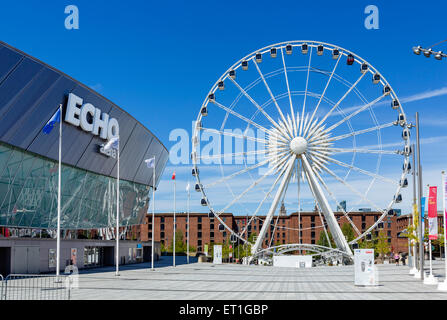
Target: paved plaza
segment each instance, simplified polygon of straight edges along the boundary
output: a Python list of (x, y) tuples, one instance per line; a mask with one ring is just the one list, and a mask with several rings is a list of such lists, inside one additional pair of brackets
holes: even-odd
[[(284, 300), (288, 299), (299, 300), (349, 300), (353, 299), (384, 300), (400, 300), (417, 299), (432, 300), (447, 299), (447, 292), (438, 291), (436, 285), (426, 285), (409, 274), (409, 266), (377, 265), (379, 273), (379, 287), (355, 287), (354, 282), (354, 266), (320, 267), (305, 269), (236, 265), (231, 264), (215, 265), (208, 263), (197, 263), (185, 264), (186, 257), (176, 257), (177, 267), (172, 267), (172, 258), (163, 256), (156, 266), (156, 270), (151, 272), (149, 264), (122, 266), (119, 277), (115, 277), (114, 268), (103, 268), (80, 273), (79, 288), (72, 291), (72, 300), (108, 299), (187, 300), (236, 300), (253, 299)], [(444, 261), (434, 261), (434, 275), (443, 281), (444, 273)]]

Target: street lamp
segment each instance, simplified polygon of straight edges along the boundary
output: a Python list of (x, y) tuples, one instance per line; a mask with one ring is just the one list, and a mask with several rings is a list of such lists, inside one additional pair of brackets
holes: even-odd
[(427, 49), (420, 47), (422, 46), (416, 46), (418, 47), (413, 47), (413, 53), (417, 55), (420, 55), (422, 52), (424, 56), (428, 58), (433, 54), (434, 58), (437, 60), (442, 60), (442, 58), (446, 58), (447, 56), (447, 54), (446, 54), (441, 51), (436, 52), (431, 48)]

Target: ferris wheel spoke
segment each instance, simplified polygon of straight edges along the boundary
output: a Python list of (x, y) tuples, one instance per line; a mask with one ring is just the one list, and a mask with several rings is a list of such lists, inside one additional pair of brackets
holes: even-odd
[(299, 135), (300, 137), (303, 131), (305, 109), (306, 105), (308, 88), (309, 79), (311, 62), (312, 54), (313, 47), (310, 48), (309, 61), (307, 71), (306, 85), (305, 89), (304, 100), (302, 111), (301, 122), (300, 121), (299, 131)]
[(214, 182), (204, 186), (205, 189), (207, 189), (226, 181), (231, 179), (237, 176), (250, 171), (258, 168), (266, 164), (271, 160), (269, 159), (265, 159), (267, 160), (262, 161), (257, 164), (243, 169), (228, 176), (222, 178)]
[(319, 123), (320, 125), (323, 124), (332, 113), (340, 104), (340, 103), (344, 101), (344, 100), (347, 96), (358, 84), (366, 73), (362, 73), (362, 74), (351, 86), (340, 99), (327, 113), (321, 120)]
[(381, 100), (387, 95), (384, 94), (382, 95), (371, 102), (358, 109), (347, 116), (345, 117), (341, 120), (327, 129), (326, 128), (325, 132), (329, 132), (350, 119), (361, 112), (367, 109), (373, 105), (377, 103)]
[(393, 184), (397, 186), (400, 185), (395, 181), (393, 180), (380, 175), (363, 169), (357, 167), (353, 165), (350, 165), (338, 160), (328, 157), (327, 158), (328, 161), (339, 165), (340, 166), (351, 169), (374, 178), (379, 179), (385, 182)]
[(242, 236), (246, 231), (247, 226), (250, 224), (252, 220), (256, 218), (256, 216), (264, 203), (271, 194), (274, 189), (283, 175), (286, 169), (286, 167), (283, 167), (280, 174), (279, 173), (273, 184), (260, 203), (249, 221), (246, 226), (241, 233), (242, 233)]
[(290, 88), (288, 79), (287, 68), (285, 63), (285, 59), (283, 49), (281, 46), (281, 52), (283, 65), (285, 78), (287, 89), (289, 100), (290, 108), (292, 117), (293, 125), (293, 131), (295, 134), (296, 136), (297, 130), (297, 126), (295, 118), (295, 114), (292, 101)]
[[(339, 203), (333, 192), (330, 191), (330, 189), (322, 178), (320, 174), (316, 171), (314, 171), (317, 177), (334, 202), (338, 205)], [(341, 208), (343, 214), (351, 225), (356, 233), (359, 235), (361, 235), (361, 233), (357, 227), (347, 213), (344, 208), (340, 207), (340, 210)]]
[(202, 155), (196, 157), (201, 160), (214, 159), (219, 159), (227, 157), (235, 157), (251, 155), (260, 155), (264, 154), (268, 152), (266, 149), (261, 149), (263, 150), (251, 151), (241, 152), (224, 154), (214, 155), (211, 156), (207, 155)]
[(269, 142), (268, 141), (268, 140), (256, 138), (245, 135), (241, 135), (230, 132), (224, 131), (219, 130), (210, 128), (202, 127), (201, 126), (200, 130), (221, 135), (229, 136), (237, 138), (244, 140), (244, 139), (259, 142), (264, 144)]
[(391, 154), (389, 155), (399, 154), (399, 150), (394, 151), (388, 150), (373, 150), (367, 149), (347, 148), (327, 148), (309, 147), (309, 149), (314, 150), (318, 150), (320, 149), (329, 151), (335, 153), (359, 153), (380, 154)]
[[(268, 84), (255, 59), (252, 60), (267, 90), (270, 96), (276, 107), (279, 114), (280, 115), (283, 122), (286, 123), (286, 120), (282, 111), (277, 102)], [(289, 130), (292, 128), (289, 128), (288, 127), (290, 136), (293, 136), (293, 132)]]
[(263, 115), (271, 122), (274, 127), (279, 129), (279, 125), (262, 109), (257, 102), (253, 100), (253, 99), (234, 79), (230, 77), (231, 78), (229, 78), (242, 93)]
[(245, 117), (231, 109), (223, 105), (216, 101), (214, 101), (213, 104), (227, 112), (237, 117), (242, 120), (266, 133), (270, 134), (272, 132), (271, 131), (253, 121)]
[(395, 124), (392, 122), (388, 123), (386, 123), (381, 125), (357, 131), (342, 135), (326, 139), (326, 141), (333, 142), (331, 141), (336, 141), (340, 140), (354, 136), (360, 135), (362, 134), (371, 132), (393, 126)]
[(337, 175), (332, 171), (325, 166), (323, 166), (323, 170), (324, 170), (349, 189), (354, 193), (356, 194), (365, 201), (367, 202), (379, 212), (380, 212), (384, 211), (377, 206), (377, 205), (367, 198), (366, 198), (364, 194), (361, 193), (349, 184), (344, 180)]
[(218, 212), (218, 216), (219, 215), (223, 213), (229, 208), (236, 203), (251, 190), (276, 170), (276, 166), (268, 170), (269, 171), (255, 181), (246, 189), (235, 198), (227, 205), (221, 210)]
[[(340, 60), (343, 55), (341, 52), (331, 73), (329, 78), (326, 84), (325, 88), (322, 93), (316, 107), (315, 108), (310, 119), (309, 124), (311, 123), (315, 116), (323, 98), (324, 97), (330, 83), (332, 79), (337, 67)], [(306, 134), (309, 129), (310, 128), (306, 128), (306, 130), (304, 134)]]

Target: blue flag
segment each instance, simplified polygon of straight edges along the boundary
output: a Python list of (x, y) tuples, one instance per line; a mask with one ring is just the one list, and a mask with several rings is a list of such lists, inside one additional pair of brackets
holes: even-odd
[(50, 133), (54, 127), (54, 124), (58, 122), (60, 122), (61, 114), (61, 109), (59, 108), (49, 121), (47, 123), (42, 130), (44, 134), (50, 134)]

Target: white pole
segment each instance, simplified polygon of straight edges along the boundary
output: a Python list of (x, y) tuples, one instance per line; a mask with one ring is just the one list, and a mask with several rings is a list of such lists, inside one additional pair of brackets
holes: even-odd
[(117, 161), (117, 199), (116, 204), (117, 202), (116, 221), (116, 276), (119, 276), (119, 191), (120, 193), (119, 185), (120, 181), (119, 177), (120, 161), (120, 153), (119, 142), (118, 140)]
[(444, 282), (440, 283), (438, 287), (439, 290), (447, 290), (447, 242), (447, 235), (446, 231), (447, 233), (446, 225), (447, 227), (446, 216), (447, 213), (446, 208), (446, 192), (447, 194), (446, 185), (445, 173), (446, 172), (442, 171), (442, 181), (443, 211), (443, 215), (444, 235), (443, 233), (444, 239), (444, 251), (445, 257), (444, 255), (445, 267), (445, 278)]
[(190, 186), (188, 182), (188, 193), (187, 210), (187, 264), (189, 264), (189, 227), (190, 223), (189, 219), (190, 207)]
[(151, 264), (151, 269), (154, 270), (154, 251), (155, 253), (154, 247), (155, 243), (154, 240), (155, 236), (154, 232), (155, 216), (155, 176), (156, 178), (155, 171), (155, 156), (154, 158), (153, 177), (152, 187), (153, 191), (152, 204), (152, 245)]
[(62, 105), (60, 105), (59, 108), (60, 115), (59, 122), (59, 152), (58, 175), (58, 202), (57, 225), (57, 259), (56, 274), (57, 278), (55, 279), (59, 280), (60, 270), (60, 228), (61, 206), (61, 170), (62, 136)]
[(174, 179), (174, 211), (173, 228), (174, 233), (173, 238), (173, 265), (175, 268), (175, 250), (176, 234), (175, 236), (176, 228), (176, 179)]

